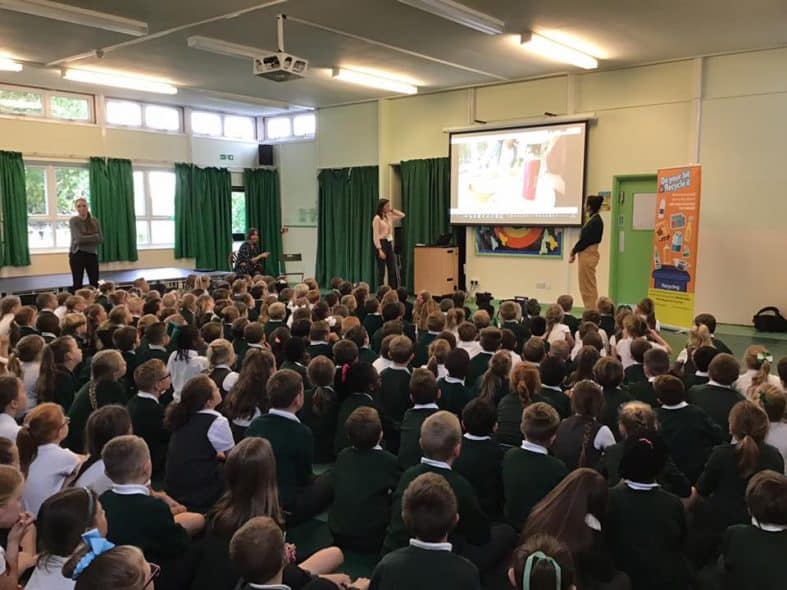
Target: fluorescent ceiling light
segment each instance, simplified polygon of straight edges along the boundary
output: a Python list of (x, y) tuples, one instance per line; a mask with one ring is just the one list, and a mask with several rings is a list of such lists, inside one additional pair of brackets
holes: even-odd
[(504, 21), (452, 0), (399, 0), (399, 2), (446, 19), (456, 23), (489, 35), (498, 35), (503, 33), (505, 28)]
[(0, 71), (4, 71), (19, 72), (23, 70), (23, 65), (10, 59), (0, 57)]
[(144, 36), (148, 34), (148, 26), (145, 22), (47, 0), (0, 0), (0, 9), (7, 10), (80, 25), (111, 31), (133, 36)]
[(592, 56), (583, 52), (533, 32), (526, 32), (521, 35), (521, 43), (523, 47), (548, 59), (577, 66), (584, 69), (596, 69), (598, 66), (598, 60)]
[(417, 94), (418, 90), (417, 86), (400, 80), (396, 80), (350, 69), (342, 68), (333, 68), (333, 78), (343, 81), (359, 85), (375, 88), (387, 90), (403, 94)]
[(270, 52), (266, 50), (254, 47), (227, 42), (219, 39), (201, 36), (191, 36), (186, 39), (188, 47), (213, 53), (232, 57), (255, 58)]
[(172, 95), (177, 94), (177, 88), (169, 84), (156, 79), (132, 76), (105, 71), (69, 69), (65, 69), (62, 73), (64, 79), (102, 86), (108, 86), (161, 94), (168, 94)]

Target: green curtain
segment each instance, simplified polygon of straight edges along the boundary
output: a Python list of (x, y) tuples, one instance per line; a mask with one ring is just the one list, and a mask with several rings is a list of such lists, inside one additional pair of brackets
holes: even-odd
[(433, 244), (441, 236), (451, 231), (449, 220), (450, 198), (450, 171), (448, 158), (429, 159), (405, 161), (401, 161), (402, 195), (402, 207), (406, 215), (402, 223), (403, 228), (402, 263), (404, 284), (412, 289), (413, 281), (413, 257), (415, 244)]
[(283, 269), (282, 255), (283, 251), (281, 228), (281, 204), (278, 171), (269, 169), (245, 169), (244, 176), (246, 215), (246, 228), (257, 227), (260, 233), (260, 242), (262, 250), (270, 252), (270, 256), (265, 262), (266, 272), (275, 276), (281, 273)]
[(103, 262), (126, 261), (138, 261), (136, 237), (136, 221), (134, 203), (134, 189), (132, 165), (130, 160), (92, 157), (89, 163), (91, 206), (94, 215), (101, 224), (104, 241), (98, 248), (99, 260)]
[(227, 169), (209, 168), (200, 168), (191, 164), (176, 164), (175, 219), (175, 258), (194, 258), (197, 270), (229, 270), (229, 256), (232, 246), (231, 196), (232, 190), (231, 175)]
[(375, 262), (372, 238), (372, 221), (379, 196), (378, 166), (321, 170), (318, 176), (319, 192), (318, 240), (316, 270), (317, 279), (320, 284), (328, 284), (332, 276), (340, 276), (349, 281), (365, 281), (375, 286)]
[(22, 154), (18, 152), (0, 151), (0, 205), (2, 220), (2, 238), (0, 242), (0, 266), (30, 266), (30, 259), (28, 241), (26, 188), (25, 169)]

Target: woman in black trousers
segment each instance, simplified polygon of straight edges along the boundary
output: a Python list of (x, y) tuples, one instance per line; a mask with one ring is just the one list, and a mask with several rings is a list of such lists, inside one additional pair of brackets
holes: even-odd
[(395, 290), (399, 285), (399, 274), (397, 257), (393, 249), (393, 221), (406, 217), (404, 213), (392, 208), (388, 199), (380, 199), (372, 224), (373, 236), (373, 241), (376, 253), (378, 286), (385, 284), (385, 272), (388, 271), (388, 286)]
[(94, 287), (98, 287), (99, 271), (97, 248), (104, 241), (99, 221), (91, 216), (86, 199), (78, 198), (75, 203), (78, 214), (70, 218), (69, 223), (71, 235), (71, 243), (69, 253), (69, 264), (71, 269), (73, 281), (72, 292), (82, 288), (84, 271), (87, 271), (89, 283)]

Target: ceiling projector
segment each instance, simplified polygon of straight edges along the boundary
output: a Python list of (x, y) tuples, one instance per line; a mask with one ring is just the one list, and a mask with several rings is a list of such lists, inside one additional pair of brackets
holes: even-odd
[(255, 58), (253, 64), (253, 75), (277, 82), (285, 82), (305, 77), (308, 70), (308, 60), (283, 52), (275, 53)]

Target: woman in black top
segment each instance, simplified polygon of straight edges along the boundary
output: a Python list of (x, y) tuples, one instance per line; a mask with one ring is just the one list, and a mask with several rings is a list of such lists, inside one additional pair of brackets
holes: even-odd
[(586, 210), (589, 217), (582, 228), (579, 240), (572, 249), (569, 262), (573, 263), (579, 253), (579, 287), (583, 299), (584, 309), (596, 309), (598, 297), (596, 277), (596, 268), (600, 258), (598, 246), (602, 239), (604, 226), (599, 212), (604, 198), (595, 194), (586, 198)]
[(240, 274), (246, 274), (252, 276), (264, 273), (264, 265), (262, 261), (266, 259), (270, 256), (270, 252), (259, 252), (260, 246), (259, 241), (260, 237), (259, 232), (256, 228), (249, 228), (246, 240), (242, 244), (238, 250), (235, 263), (234, 272)]

